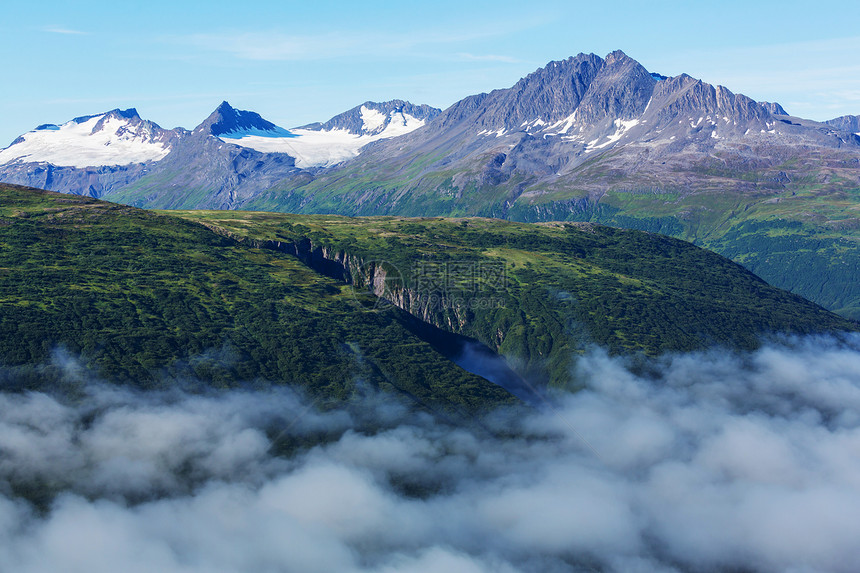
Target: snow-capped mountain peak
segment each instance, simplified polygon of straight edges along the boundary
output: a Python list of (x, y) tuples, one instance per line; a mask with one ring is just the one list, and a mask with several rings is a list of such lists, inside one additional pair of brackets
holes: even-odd
[(295, 158), (296, 166), (302, 168), (331, 166), (357, 156), (361, 148), (374, 141), (400, 136), (419, 128), (439, 113), (438, 109), (424, 105), (417, 106), (401, 99), (383, 103), (367, 102), (333, 118), (325, 123), (317, 123), (287, 130), (279, 127), (261, 118), (257, 113), (234, 110), (225, 101), (199, 129), (203, 128), (218, 113), (211, 125), (210, 132), (226, 142), (268, 153), (285, 153)]
[[(441, 110), (425, 105), (416, 105), (404, 100), (392, 100), (385, 102), (366, 102), (334, 117), (324, 123), (315, 123), (296, 128), (314, 131), (324, 131), (343, 130), (355, 135), (378, 135), (384, 132), (390, 133), (389, 138), (395, 133), (400, 134), (417, 129), (440, 114)], [(393, 123), (394, 127), (391, 132), (387, 132)], [(400, 128), (408, 128), (406, 131)]]
[(134, 108), (124, 110), (113, 110), (102, 114), (78, 117), (61, 125), (44, 124), (18, 138), (8, 147), (0, 151), (0, 165), (16, 162), (25, 163), (48, 163), (56, 166), (87, 167), (126, 165), (163, 159), (170, 151), (168, 132), (152, 122), (142, 120)]
[(224, 137), (235, 139), (251, 136), (260, 137), (291, 137), (290, 132), (264, 119), (256, 112), (235, 109), (228, 102), (223, 101), (209, 117), (195, 129), (195, 132), (201, 132), (218, 137)]

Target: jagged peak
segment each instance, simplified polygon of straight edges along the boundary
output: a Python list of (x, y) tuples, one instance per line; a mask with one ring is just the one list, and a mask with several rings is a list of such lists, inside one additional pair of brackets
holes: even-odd
[(836, 128), (853, 132), (853, 133), (860, 132), (860, 115), (845, 115), (823, 122)]
[(527, 83), (533, 79), (550, 74), (568, 74), (576, 67), (584, 63), (591, 63), (600, 65), (605, 61), (594, 53), (580, 53), (575, 56), (571, 56), (565, 59), (551, 61), (522, 78), (516, 85)]
[(773, 102), (761, 101), (763, 102), (757, 102), (761, 105), (766, 109), (773, 115), (790, 115), (779, 103)]
[(141, 119), (139, 114), (136, 108), (130, 108), (123, 110), (117, 108), (110, 111), (105, 115), (110, 115), (127, 119)]
[(142, 119), (135, 108), (129, 108), (124, 110), (117, 108), (102, 115), (96, 124), (93, 129), (93, 134), (105, 128), (106, 124), (112, 120), (119, 120), (120, 123), (124, 123), (129, 126), (134, 125), (143, 125), (146, 132), (152, 133), (151, 129), (160, 129), (159, 125), (151, 121)]
[[(345, 130), (353, 134), (372, 133), (384, 130), (394, 114), (401, 114), (405, 116), (410, 116), (416, 120), (424, 122), (431, 120), (440, 114), (441, 110), (425, 104), (415, 104), (406, 100), (397, 99), (381, 102), (367, 101), (335, 116), (325, 122), (317, 122), (295, 128), (319, 131), (327, 131), (335, 129)], [(380, 114), (368, 122), (369, 115)]]
[(225, 100), (193, 131), (197, 133), (203, 133), (216, 136), (251, 130), (266, 132), (276, 132), (286, 134), (288, 131), (266, 120), (256, 112), (251, 111), (239, 110), (233, 107)]
[(236, 112), (237, 110), (230, 105), (225, 99), (218, 106), (215, 110), (215, 112), (222, 113)]
[(616, 50), (609, 53), (604, 59), (605, 64), (609, 65), (614, 64), (618, 62), (631, 61), (636, 61), (631, 58), (625, 53), (621, 50)]

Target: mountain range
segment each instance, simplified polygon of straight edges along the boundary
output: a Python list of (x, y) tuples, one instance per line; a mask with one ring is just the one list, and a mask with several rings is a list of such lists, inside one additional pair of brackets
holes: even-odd
[(221, 208), (232, 208), (286, 177), (321, 167), (329, 167), (355, 157), (361, 148), (374, 141), (398, 136), (420, 127), (439, 113), (438, 109), (396, 100), (382, 103), (367, 102), (322, 124), (314, 124), (287, 130), (268, 121), (255, 112), (236, 110), (224, 101), (201, 124), (191, 131), (181, 128), (168, 130), (141, 118), (135, 109), (114, 110), (101, 114), (76, 118), (61, 125), (45, 124), (21, 136), (0, 152), (0, 180), (23, 183), (51, 190), (100, 197), (131, 189), (138, 193), (150, 191), (161, 196), (170, 195), (183, 205), (189, 201), (188, 194), (196, 194), (200, 202)]
[(779, 103), (761, 102), (683, 74), (671, 78), (649, 70), (618, 50), (603, 58), (588, 53), (547, 64), (508, 88), (466, 97), (443, 111), (398, 100), (382, 103), (366, 102), (326, 122), (284, 129), (251, 112), (236, 110), (224, 102), (194, 130), (166, 130), (128, 110), (78, 118), (61, 125), (42, 125), (0, 152), (0, 181), (92, 196), (141, 207), (235, 209), (362, 215), (482, 216), (524, 221), (590, 221), (663, 233), (694, 242), (728, 256), (768, 280), (849, 317), (860, 318), (860, 288), (854, 279), (860, 266), (860, 221), (856, 206), (860, 191), (860, 124), (856, 115), (821, 122), (790, 116)]

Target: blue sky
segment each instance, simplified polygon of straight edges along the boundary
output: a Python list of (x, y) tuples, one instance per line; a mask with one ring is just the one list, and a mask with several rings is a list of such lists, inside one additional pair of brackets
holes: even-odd
[(365, 101), (400, 98), (444, 108), (467, 95), (511, 86), (517, 79), (549, 62), (587, 51), (603, 56), (619, 48), (651, 70), (668, 75), (686, 73), (758, 99), (780, 102), (791, 114), (822, 120), (845, 114), (860, 114), (860, 2), (853, 0), (781, 1), (727, 0), (717, 3), (650, 1), (438, 1), (430, 3), (374, 1), (350, 2), (319, 1), (188, 2), (153, 0), (143, 3), (76, 0), (72, 2), (5, 0), (0, 23), (0, 51), (4, 80), (0, 95), (0, 148), (40, 123), (60, 123), (76, 116), (129, 107), (165, 127), (195, 127), (224, 99), (240, 109), (252, 109), (285, 128), (325, 119)]

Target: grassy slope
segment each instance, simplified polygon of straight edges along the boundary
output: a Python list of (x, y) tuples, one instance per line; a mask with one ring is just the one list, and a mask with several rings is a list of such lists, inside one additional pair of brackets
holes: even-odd
[[(413, 219), (394, 217), (351, 218), (325, 215), (297, 215), (229, 211), (176, 213), (221, 228), (237, 236), (285, 241), (310, 238), (315, 245), (326, 245), (368, 260), (385, 261), (393, 277), (426, 294), (448, 293), (455, 303), (437, 306), (434, 320), (499, 350), (525, 371), (542, 372), (555, 384), (566, 384), (572, 355), (595, 342), (615, 352), (639, 352), (652, 355), (667, 351), (696, 349), (715, 344), (744, 348), (756, 347), (763, 335), (780, 332), (803, 333), (834, 329), (856, 330), (857, 326), (799, 297), (770, 286), (751, 273), (724, 258), (685, 242), (654, 234), (589, 225), (536, 225), (484, 219)], [(445, 266), (460, 273), (449, 277), (448, 286), (422, 284), (421, 269)], [(494, 261), (505, 265), (505, 278), (473, 275), (472, 271)]]
[(856, 279), (860, 272), (860, 189), (827, 192), (814, 188), (797, 191), (785, 191), (755, 196), (737, 193), (715, 192), (682, 195), (638, 193), (616, 191), (608, 193), (600, 202), (605, 207), (571, 217), (631, 228), (655, 230), (690, 240), (735, 260), (772, 283), (801, 295), (847, 317), (860, 319), (860, 284)]
[(497, 183), (475, 185), (475, 177), (486, 157), (477, 162), (464, 188), (452, 183), (465, 174), (437, 169), (424, 172), (424, 157), (393, 166), (383, 162), (359, 168), (346, 167), (332, 176), (301, 185), (291, 181), (256, 198), (242, 208), (263, 210), (358, 215), (389, 214), (412, 216), (492, 216), (518, 221), (591, 221), (614, 226), (658, 232), (692, 241), (742, 264), (772, 284), (791, 291), (852, 319), (860, 319), (860, 214), (860, 191), (857, 165), (808, 160), (804, 164), (794, 160), (770, 167), (737, 165), (722, 157), (687, 167), (689, 171), (627, 175), (612, 167), (613, 151), (580, 165), (570, 176), (546, 183), (516, 178)]
[(399, 309), (374, 309), (375, 298), (315, 273), (288, 255), (245, 247), (186, 220), (85, 198), (2, 185), (0, 189), (0, 364), (19, 367), (19, 376), (34, 382), (56, 373), (49, 367), (38, 372), (28, 367), (46, 363), (57, 347), (79, 354), (106, 379), (148, 387), (184, 379), (202, 380), (220, 387), (258, 380), (302, 386), (318, 398), (347, 399), (363, 383), (409, 396), (429, 407), (473, 409), (512, 399), (506, 392), (454, 365), (411, 333), (414, 320)]

